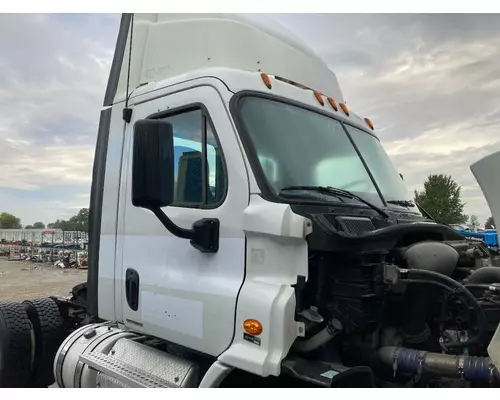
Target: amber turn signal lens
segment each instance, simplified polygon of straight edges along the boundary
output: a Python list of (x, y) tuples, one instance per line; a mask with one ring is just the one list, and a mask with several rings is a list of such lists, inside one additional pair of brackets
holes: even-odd
[(336, 111), (338, 111), (338, 107), (336, 102), (332, 97), (328, 97), (327, 99), (331, 107)]
[(245, 332), (252, 335), (257, 336), (261, 334), (263, 330), (262, 324), (258, 321), (254, 319), (249, 319), (244, 321), (243, 326)]
[(324, 100), (322, 96), (319, 92), (315, 91), (314, 90), (314, 95), (318, 102), (323, 106), (324, 106)]
[(267, 87), (269, 89), (273, 88), (272, 87), (271, 81), (270, 77), (266, 74), (265, 73), (261, 73), (261, 77), (264, 83)]
[(367, 118), (364, 119), (366, 123), (371, 129), (372, 130), (374, 130), (374, 126), (371, 120)]
[(349, 110), (347, 106), (345, 104), (341, 103), (340, 102), (340, 106), (344, 113), (348, 116), (349, 116)]

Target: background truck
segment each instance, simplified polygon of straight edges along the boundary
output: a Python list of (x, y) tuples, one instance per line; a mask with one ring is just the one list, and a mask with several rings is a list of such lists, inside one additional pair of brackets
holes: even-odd
[(487, 346), (498, 348), (498, 334), (492, 339), (500, 319), (500, 269), (482, 266), (482, 256), (457, 231), (423, 217), (376, 136), (372, 122), (348, 108), (334, 73), (311, 51), (283, 29), (273, 31), (236, 16), (210, 15), (124, 14), (122, 20), (100, 120), (93, 172), (90, 214), (88, 281), (74, 288), (69, 298), (54, 297), (0, 304), (0, 386), (47, 386), (55, 382), (58, 387), (337, 387), (494, 386), (498, 384), (497, 357), (488, 358)]

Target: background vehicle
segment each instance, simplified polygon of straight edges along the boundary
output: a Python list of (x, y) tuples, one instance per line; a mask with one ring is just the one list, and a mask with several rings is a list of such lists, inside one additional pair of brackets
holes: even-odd
[[(285, 33), (277, 34), (231, 16), (215, 15), (208, 16), (147, 14), (123, 17), (100, 120), (91, 194), (88, 282), (74, 288), (72, 298), (54, 298), (0, 305), (1, 385), (47, 385), (54, 378), (59, 387), (131, 387), (310, 386), (329, 387), (488, 386), (497, 384), (497, 368), (488, 357), (487, 348), (500, 320), (498, 289), (500, 270), (481, 266), (484, 256), (453, 229), (423, 218), (375, 134), (372, 122), (348, 109), (334, 73), (308, 49)], [(43, 375), (53, 363), (53, 375)]]

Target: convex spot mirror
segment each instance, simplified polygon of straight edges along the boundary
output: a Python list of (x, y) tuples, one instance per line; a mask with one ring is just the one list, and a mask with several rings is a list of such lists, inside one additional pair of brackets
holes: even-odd
[(174, 158), (173, 135), (172, 125), (164, 120), (154, 119), (144, 119), (136, 121), (134, 125), (132, 173), (132, 203), (134, 206), (148, 209), (156, 209), (167, 206), (172, 204), (174, 195)]

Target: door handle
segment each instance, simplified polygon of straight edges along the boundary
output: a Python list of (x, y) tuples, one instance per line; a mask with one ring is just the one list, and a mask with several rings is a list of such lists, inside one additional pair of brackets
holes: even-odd
[(125, 285), (126, 296), (127, 302), (129, 306), (133, 311), (137, 311), (139, 306), (139, 275), (137, 271), (130, 268), (126, 270)]

